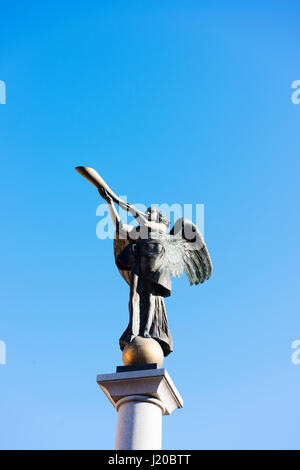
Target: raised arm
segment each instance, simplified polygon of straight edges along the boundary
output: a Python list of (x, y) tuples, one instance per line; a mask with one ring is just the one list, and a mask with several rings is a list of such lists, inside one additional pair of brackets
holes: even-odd
[(76, 169), (79, 173), (91, 182), (98, 190), (101, 196), (105, 199), (108, 204), (111, 216), (114, 223), (117, 228), (117, 223), (120, 227), (120, 218), (113, 204), (113, 202), (117, 203), (121, 208), (129, 212), (134, 216), (140, 225), (146, 225), (148, 220), (147, 215), (140, 211), (135, 208), (132, 204), (126, 203), (119, 198), (109, 187), (97, 172), (93, 168), (81, 166), (77, 166)]
[(110, 214), (112, 221), (115, 226), (116, 230), (119, 232), (122, 227), (122, 223), (119, 215), (116, 209), (112, 199), (108, 194), (106, 190), (102, 188), (98, 189), (100, 195), (107, 203)]
[(135, 208), (132, 204), (128, 203), (123, 202), (125, 201), (120, 200), (119, 205), (121, 208), (129, 212), (137, 221), (140, 225), (146, 225), (148, 219), (145, 213), (142, 212)]
[[(123, 224), (114, 204), (114, 202), (110, 196), (104, 188), (99, 188), (98, 191), (102, 198), (107, 202), (111, 218), (114, 224), (120, 238), (127, 238), (128, 234), (133, 239), (137, 237), (136, 232), (137, 227), (131, 226), (132, 225)], [(129, 212), (133, 215), (142, 227), (145, 226), (147, 219), (145, 214), (137, 210), (130, 204), (124, 202), (124, 201), (120, 200), (118, 204), (120, 207)]]

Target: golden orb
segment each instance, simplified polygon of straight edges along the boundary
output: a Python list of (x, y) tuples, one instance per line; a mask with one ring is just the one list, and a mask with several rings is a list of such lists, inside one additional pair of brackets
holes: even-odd
[(126, 345), (123, 351), (123, 362), (125, 366), (146, 364), (153, 363), (157, 363), (159, 368), (161, 367), (164, 359), (163, 351), (159, 343), (155, 339), (151, 338), (146, 338), (138, 336), (133, 339), (134, 340)]

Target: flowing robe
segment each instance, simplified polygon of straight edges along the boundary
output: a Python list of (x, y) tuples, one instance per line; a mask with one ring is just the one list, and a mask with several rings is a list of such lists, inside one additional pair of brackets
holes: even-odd
[(130, 271), (129, 324), (119, 340), (121, 350), (137, 336), (146, 337), (150, 337), (158, 341), (161, 346), (166, 357), (173, 349), (173, 344), (171, 335), (168, 324), (164, 301), (164, 297), (171, 296), (171, 280), (164, 267), (165, 257), (165, 249), (162, 237), (155, 238), (155, 234), (152, 233), (149, 239), (138, 239), (129, 243), (116, 258), (116, 263), (119, 269)]

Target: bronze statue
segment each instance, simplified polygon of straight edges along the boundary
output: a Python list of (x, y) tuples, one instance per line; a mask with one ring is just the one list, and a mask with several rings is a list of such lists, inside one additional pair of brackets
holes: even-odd
[[(185, 217), (178, 220), (168, 234), (169, 221), (168, 217), (156, 208), (150, 207), (144, 212), (139, 211), (132, 205), (123, 201), (116, 196), (95, 170), (85, 167), (76, 167), (76, 170), (92, 182), (98, 189), (101, 196), (107, 203), (112, 220), (116, 228), (114, 243), (115, 262), (122, 276), (130, 286), (129, 313), (129, 324), (119, 340), (121, 350), (138, 338), (151, 338), (157, 341), (161, 347), (165, 357), (173, 350), (172, 336), (169, 329), (165, 307), (164, 298), (171, 295), (171, 276), (178, 277), (185, 271), (191, 285), (202, 283), (210, 277), (212, 272), (212, 264), (208, 250), (201, 234), (195, 225)], [(114, 203), (115, 203), (135, 217), (139, 225), (135, 226), (122, 224)]]

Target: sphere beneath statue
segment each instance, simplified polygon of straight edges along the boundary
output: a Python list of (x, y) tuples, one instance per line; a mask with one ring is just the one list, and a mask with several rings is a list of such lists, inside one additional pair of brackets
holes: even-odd
[(161, 347), (157, 341), (152, 338), (146, 338), (138, 336), (133, 339), (134, 340), (126, 345), (123, 351), (123, 362), (125, 366), (134, 365), (140, 365), (144, 364), (157, 363), (159, 368), (161, 367), (164, 359), (163, 351)]

